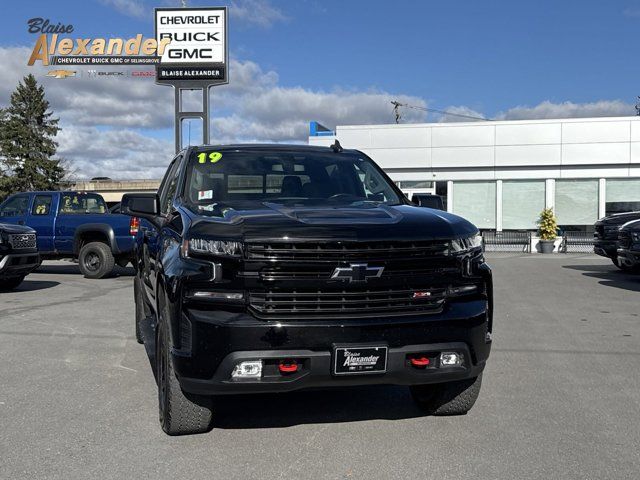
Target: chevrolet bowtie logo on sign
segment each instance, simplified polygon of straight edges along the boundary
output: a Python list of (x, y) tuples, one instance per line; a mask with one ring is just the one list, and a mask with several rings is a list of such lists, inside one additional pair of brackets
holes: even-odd
[(365, 282), (372, 278), (380, 278), (385, 267), (370, 267), (365, 263), (361, 263), (359, 264), (350, 264), (349, 267), (336, 267), (331, 276), (332, 279), (348, 281), (349, 283), (358, 282)]
[(63, 78), (72, 77), (76, 76), (76, 71), (64, 70), (65, 69), (60, 69), (58, 70), (50, 70), (47, 74), (47, 76), (57, 78)]

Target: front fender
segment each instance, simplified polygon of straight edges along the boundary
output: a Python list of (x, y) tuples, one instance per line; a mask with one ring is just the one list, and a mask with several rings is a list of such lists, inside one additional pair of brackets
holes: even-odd
[(164, 315), (169, 326), (171, 344), (175, 350), (184, 350), (183, 346), (180, 341), (181, 337), (181, 328), (184, 328), (182, 314), (182, 291), (184, 283), (190, 281), (206, 281), (212, 278), (214, 265), (210, 262), (186, 258), (181, 255), (179, 242), (174, 237), (168, 237), (163, 240), (157, 268), (157, 283), (156, 287), (157, 297), (157, 307), (159, 314), (164, 307)]

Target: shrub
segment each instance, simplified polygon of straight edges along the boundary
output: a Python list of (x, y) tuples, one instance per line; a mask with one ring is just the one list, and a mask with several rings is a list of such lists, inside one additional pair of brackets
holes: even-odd
[(538, 232), (540, 239), (545, 240), (555, 240), (557, 236), (557, 220), (555, 216), (552, 208), (545, 208), (540, 214), (539, 219), (537, 223), (539, 227)]

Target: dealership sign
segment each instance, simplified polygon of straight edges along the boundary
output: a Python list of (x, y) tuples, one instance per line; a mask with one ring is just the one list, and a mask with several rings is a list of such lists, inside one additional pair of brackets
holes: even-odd
[(227, 7), (203, 7), (201, 8), (156, 8), (155, 13), (155, 21), (156, 41), (167, 45), (162, 54), (158, 65), (156, 65), (158, 83), (166, 83), (171, 84), (195, 81), (204, 81), (210, 85), (228, 83), (227, 61), (228, 57), (227, 30)]
[(48, 19), (37, 17), (28, 20), (28, 33), (39, 34), (36, 41), (28, 62), (29, 67), (40, 61), (44, 66), (53, 65), (134, 65), (157, 64), (165, 52), (165, 48), (169, 42), (168, 39), (159, 44), (153, 39), (145, 39), (141, 33), (129, 39), (119, 38), (81, 38), (66, 37), (62, 35), (72, 33), (74, 29), (73, 25), (54, 24)]

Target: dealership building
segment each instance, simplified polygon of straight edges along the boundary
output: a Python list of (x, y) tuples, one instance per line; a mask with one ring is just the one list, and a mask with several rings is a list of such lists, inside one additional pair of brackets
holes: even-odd
[[(607, 117), (599, 118), (477, 122), (338, 126), (335, 133), (312, 121), (308, 140), (310, 145), (330, 145), (337, 138), (344, 147), (360, 149), (373, 158), (410, 198), (413, 193), (436, 193), (444, 197), (447, 210), (466, 217), (483, 230), (535, 230), (539, 212), (547, 206), (554, 209), (563, 230), (591, 232), (596, 219), (614, 213), (640, 209), (640, 117)], [(113, 181), (108, 178), (95, 181), (79, 181), (74, 188), (101, 192), (111, 202), (118, 202), (124, 192), (156, 190), (159, 180), (143, 180)]]
[(470, 219), (482, 230), (534, 230), (540, 211), (547, 206), (553, 208), (563, 229), (590, 232), (596, 219), (612, 213), (640, 209), (640, 116), (595, 118), (510, 121), (487, 121), (467, 123), (440, 123), (338, 126), (335, 131), (330, 131), (315, 122), (311, 123), (309, 145), (329, 145), (337, 138), (343, 147), (360, 149), (374, 159), (406, 193), (436, 193), (445, 196), (447, 210)]

